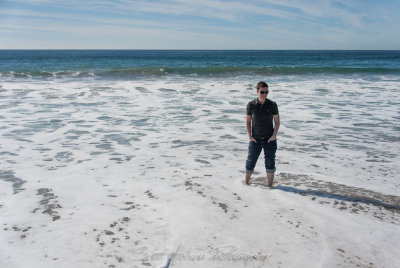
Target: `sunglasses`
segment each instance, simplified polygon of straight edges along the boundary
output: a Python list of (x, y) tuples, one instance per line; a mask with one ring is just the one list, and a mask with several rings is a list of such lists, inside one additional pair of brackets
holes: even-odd
[(268, 94), (270, 92), (268, 91), (261, 91), (258, 93), (263, 94)]

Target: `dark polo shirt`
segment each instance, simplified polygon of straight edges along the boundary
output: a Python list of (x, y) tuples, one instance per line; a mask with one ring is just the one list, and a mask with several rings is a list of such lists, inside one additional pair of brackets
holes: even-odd
[(277, 104), (273, 101), (266, 99), (265, 103), (261, 104), (257, 99), (249, 102), (247, 106), (247, 115), (251, 115), (252, 119), (252, 136), (255, 138), (268, 138), (272, 136), (274, 131), (273, 124), (273, 115), (279, 114), (278, 108)]

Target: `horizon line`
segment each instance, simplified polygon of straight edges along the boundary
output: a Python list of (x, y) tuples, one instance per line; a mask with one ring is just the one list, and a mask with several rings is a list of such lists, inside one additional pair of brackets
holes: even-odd
[(0, 51), (9, 51), (13, 50), (14, 51), (45, 50), (51, 50), (55, 51), (60, 50), (96, 50), (101, 51), (110, 50), (141, 51), (199, 51), (400, 51), (400, 49), (239, 49), (241, 48), (235, 49), (198, 49), (194, 48), (188, 49), (182, 49), (178, 48), (174, 49), (162, 48), (155, 49), (141, 48), (128, 49), (120, 48), (16, 48), (18, 49), (12, 48), (0, 48)]

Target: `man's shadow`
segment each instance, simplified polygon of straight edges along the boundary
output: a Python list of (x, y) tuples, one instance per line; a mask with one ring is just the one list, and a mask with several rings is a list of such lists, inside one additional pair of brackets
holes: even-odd
[[(353, 202), (376, 206), (377, 207), (382, 207), (389, 210), (400, 211), (400, 196), (386, 195), (368, 190), (345, 185), (311, 179), (311, 178), (289, 176), (285, 174), (279, 179), (279, 184), (271, 188), (290, 193), (299, 194), (305, 196), (311, 196), (342, 201)], [(269, 189), (266, 185), (265, 177), (258, 177), (260, 178), (255, 178), (250, 181), (250, 185), (257, 186), (264, 188)], [(295, 186), (301, 185), (308, 189), (300, 189)]]
[(309, 189), (305, 190), (303, 189), (299, 189), (295, 187), (283, 185), (277, 185), (274, 189), (283, 191), (285, 192), (294, 193), (307, 196), (312, 196), (324, 198), (333, 199), (340, 201), (356, 202), (379, 207), (383, 207), (390, 210), (400, 210), (400, 205), (387, 203), (380, 200), (371, 198), (349, 195), (340, 194), (319, 190), (313, 190)]

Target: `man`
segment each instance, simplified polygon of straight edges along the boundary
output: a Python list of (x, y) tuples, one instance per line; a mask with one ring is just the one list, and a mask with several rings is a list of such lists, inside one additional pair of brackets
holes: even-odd
[(278, 107), (276, 103), (266, 98), (269, 92), (267, 83), (262, 81), (257, 84), (257, 99), (249, 102), (247, 106), (246, 127), (248, 135), (249, 141), (248, 155), (246, 163), (246, 171), (244, 183), (248, 185), (255, 166), (262, 149), (264, 149), (265, 165), (267, 176), (267, 186), (272, 187), (274, 178), (274, 174), (276, 170), (275, 165), (275, 155), (277, 148), (276, 136), (278, 132), (280, 123)]

